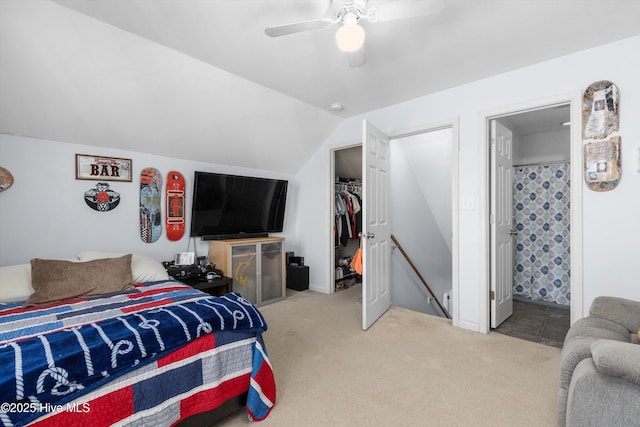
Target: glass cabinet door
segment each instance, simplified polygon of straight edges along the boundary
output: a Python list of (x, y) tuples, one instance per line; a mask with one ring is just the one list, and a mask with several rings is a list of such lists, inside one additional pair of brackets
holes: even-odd
[(233, 281), (233, 291), (238, 293), (244, 298), (254, 304), (258, 304), (258, 275), (257, 244), (247, 244), (245, 245), (232, 246), (231, 251), (231, 273)]
[(282, 242), (276, 242), (272, 243), (261, 243), (261, 264), (260, 272), (261, 290), (260, 303), (266, 302), (283, 297), (283, 282), (284, 278), (283, 263)]

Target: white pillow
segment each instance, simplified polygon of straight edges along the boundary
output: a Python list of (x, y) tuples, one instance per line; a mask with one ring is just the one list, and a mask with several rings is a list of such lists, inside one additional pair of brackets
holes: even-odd
[(30, 264), (19, 264), (10, 266), (0, 267), (0, 302), (14, 302), (27, 300), (34, 290), (31, 284), (31, 268)]
[[(140, 283), (152, 281), (168, 280), (169, 276), (166, 270), (160, 262), (152, 258), (139, 254), (133, 254), (131, 262), (132, 277), (133, 283)], [(81, 262), (104, 258), (116, 258), (127, 254), (123, 253), (117, 253), (90, 251), (86, 251), (78, 254), (78, 258)]]

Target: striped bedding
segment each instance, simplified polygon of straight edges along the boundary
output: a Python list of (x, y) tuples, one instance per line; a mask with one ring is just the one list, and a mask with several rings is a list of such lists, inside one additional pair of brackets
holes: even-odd
[(74, 300), (38, 308), (22, 309), (20, 303), (0, 304), (0, 425), (71, 426), (147, 425), (170, 426), (194, 414), (213, 409), (228, 399), (247, 392), (247, 411), (254, 420), (264, 419), (275, 402), (275, 384), (262, 336), (267, 327), (263, 317), (256, 308), (237, 294), (231, 293), (221, 297), (212, 297), (174, 280), (137, 284), (133, 290), (109, 296)]

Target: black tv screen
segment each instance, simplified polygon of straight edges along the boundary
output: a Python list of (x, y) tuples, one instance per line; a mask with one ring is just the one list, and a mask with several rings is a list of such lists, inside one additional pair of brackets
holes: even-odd
[(236, 238), (258, 236), (265, 236), (272, 232), (282, 232), (283, 226), (288, 181), (281, 180), (195, 171), (191, 223), (191, 236), (201, 236), (205, 239)]

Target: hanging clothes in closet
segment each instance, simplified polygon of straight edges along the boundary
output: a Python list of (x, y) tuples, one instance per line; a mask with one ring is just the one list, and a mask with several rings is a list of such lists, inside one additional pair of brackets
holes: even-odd
[(353, 284), (361, 281), (361, 277), (356, 271), (351, 268), (350, 264), (356, 251), (359, 246), (359, 236), (362, 230), (362, 212), (361, 185), (359, 180), (338, 178), (335, 185), (334, 200), (335, 204), (334, 209), (334, 235), (335, 247), (341, 251), (342, 255), (337, 257), (335, 267), (336, 290), (341, 289), (345, 289)]
[(347, 246), (349, 240), (356, 240), (362, 230), (361, 188), (360, 184), (353, 182), (348, 183), (336, 183), (335, 188), (334, 199), (335, 203), (334, 216), (335, 221), (334, 228), (335, 246)]

